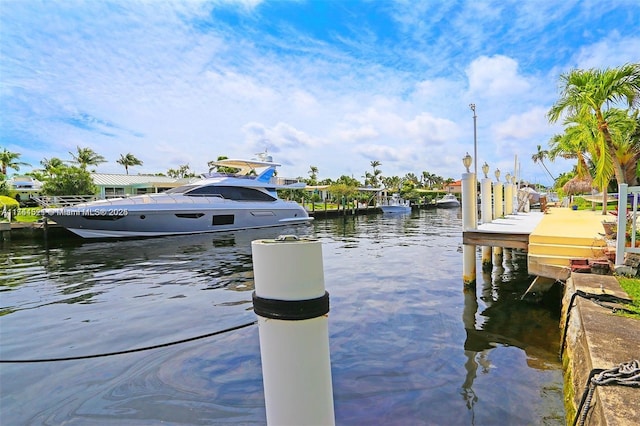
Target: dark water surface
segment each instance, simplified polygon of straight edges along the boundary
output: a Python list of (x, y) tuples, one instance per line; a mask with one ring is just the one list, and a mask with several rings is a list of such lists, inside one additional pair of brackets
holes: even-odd
[[(254, 287), (250, 241), (289, 233), (317, 237), (322, 241), (325, 282), (331, 298), (329, 328), (336, 420), (338, 425), (564, 425), (561, 366), (557, 360), (559, 308), (526, 303), (519, 300), (532, 278), (526, 275), (526, 256), (514, 256), (488, 274), (479, 273), (476, 291), (463, 292), (460, 212), (456, 210), (424, 210), (404, 216), (364, 216), (316, 221), (307, 227), (122, 241), (76, 240), (42, 242), (5, 242), (0, 249), (0, 354), (2, 360), (53, 358), (105, 353), (177, 341), (256, 321), (250, 297)], [(0, 364), (0, 425), (39, 425), (266, 424), (257, 325), (252, 326), (200, 340), (144, 352), (82, 360), (40, 363)]]

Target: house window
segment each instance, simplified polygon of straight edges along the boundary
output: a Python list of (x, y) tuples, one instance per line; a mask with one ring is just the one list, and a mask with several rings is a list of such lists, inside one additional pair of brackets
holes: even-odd
[(105, 197), (112, 197), (123, 196), (125, 195), (125, 191), (124, 187), (105, 187), (104, 190)]

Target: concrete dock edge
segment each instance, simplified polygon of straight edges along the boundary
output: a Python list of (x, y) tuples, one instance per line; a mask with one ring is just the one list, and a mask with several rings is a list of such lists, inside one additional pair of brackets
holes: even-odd
[[(616, 278), (612, 276), (590, 274), (572, 273), (567, 281), (563, 299), (561, 325), (564, 342), (562, 358), (565, 378), (565, 404), (567, 412), (567, 424), (572, 423), (587, 385), (589, 376), (593, 369), (610, 369), (640, 358), (640, 320), (624, 317), (586, 297), (571, 297), (578, 291), (595, 298), (602, 295), (614, 296), (613, 298), (628, 299), (628, 295), (621, 289)], [(585, 422), (586, 425), (616, 425), (625, 426), (640, 425), (640, 388), (613, 385), (609, 386), (596, 386)], [(614, 306), (613, 302), (604, 302), (604, 306)]]

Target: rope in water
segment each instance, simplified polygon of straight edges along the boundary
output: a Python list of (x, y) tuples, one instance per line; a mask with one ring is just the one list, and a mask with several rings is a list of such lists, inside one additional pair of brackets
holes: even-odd
[(257, 321), (253, 321), (242, 325), (232, 327), (222, 330), (198, 336), (180, 340), (156, 345), (133, 349), (114, 352), (86, 355), (55, 358), (31, 359), (0, 360), (0, 363), (36, 363), (53, 362), (77, 360), (105, 357), (140, 352), (167, 347), (194, 341), (199, 340), (248, 327), (257, 324)]
[(607, 386), (614, 385), (636, 387), (640, 388), (640, 361), (634, 360), (627, 363), (620, 364), (616, 367), (607, 370), (599, 369), (594, 369), (590, 372), (586, 387), (582, 397), (574, 419), (573, 426), (579, 425), (583, 426), (585, 422), (586, 418), (596, 386)]

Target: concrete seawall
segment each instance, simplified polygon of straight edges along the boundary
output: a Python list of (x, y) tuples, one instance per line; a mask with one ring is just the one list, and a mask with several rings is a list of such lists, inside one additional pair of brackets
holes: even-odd
[[(562, 316), (561, 325), (564, 338), (562, 356), (565, 378), (565, 403), (568, 424), (575, 418), (586, 389), (591, 372), (595, 369), (613, 369), (625, 363), (640, 359), (640, 320), (617, 315), (612, 310), (618, 301), (630, 300), (628, 296), (620, 287), (615, 277), (602, 275), (573, 273), (567, 281), (562, 306)], [(584, 425), (616, 425), (625, 426), (640, 425), (640, 388), (612, 384), (605, 386), (596, 386), (586, 414)]]

